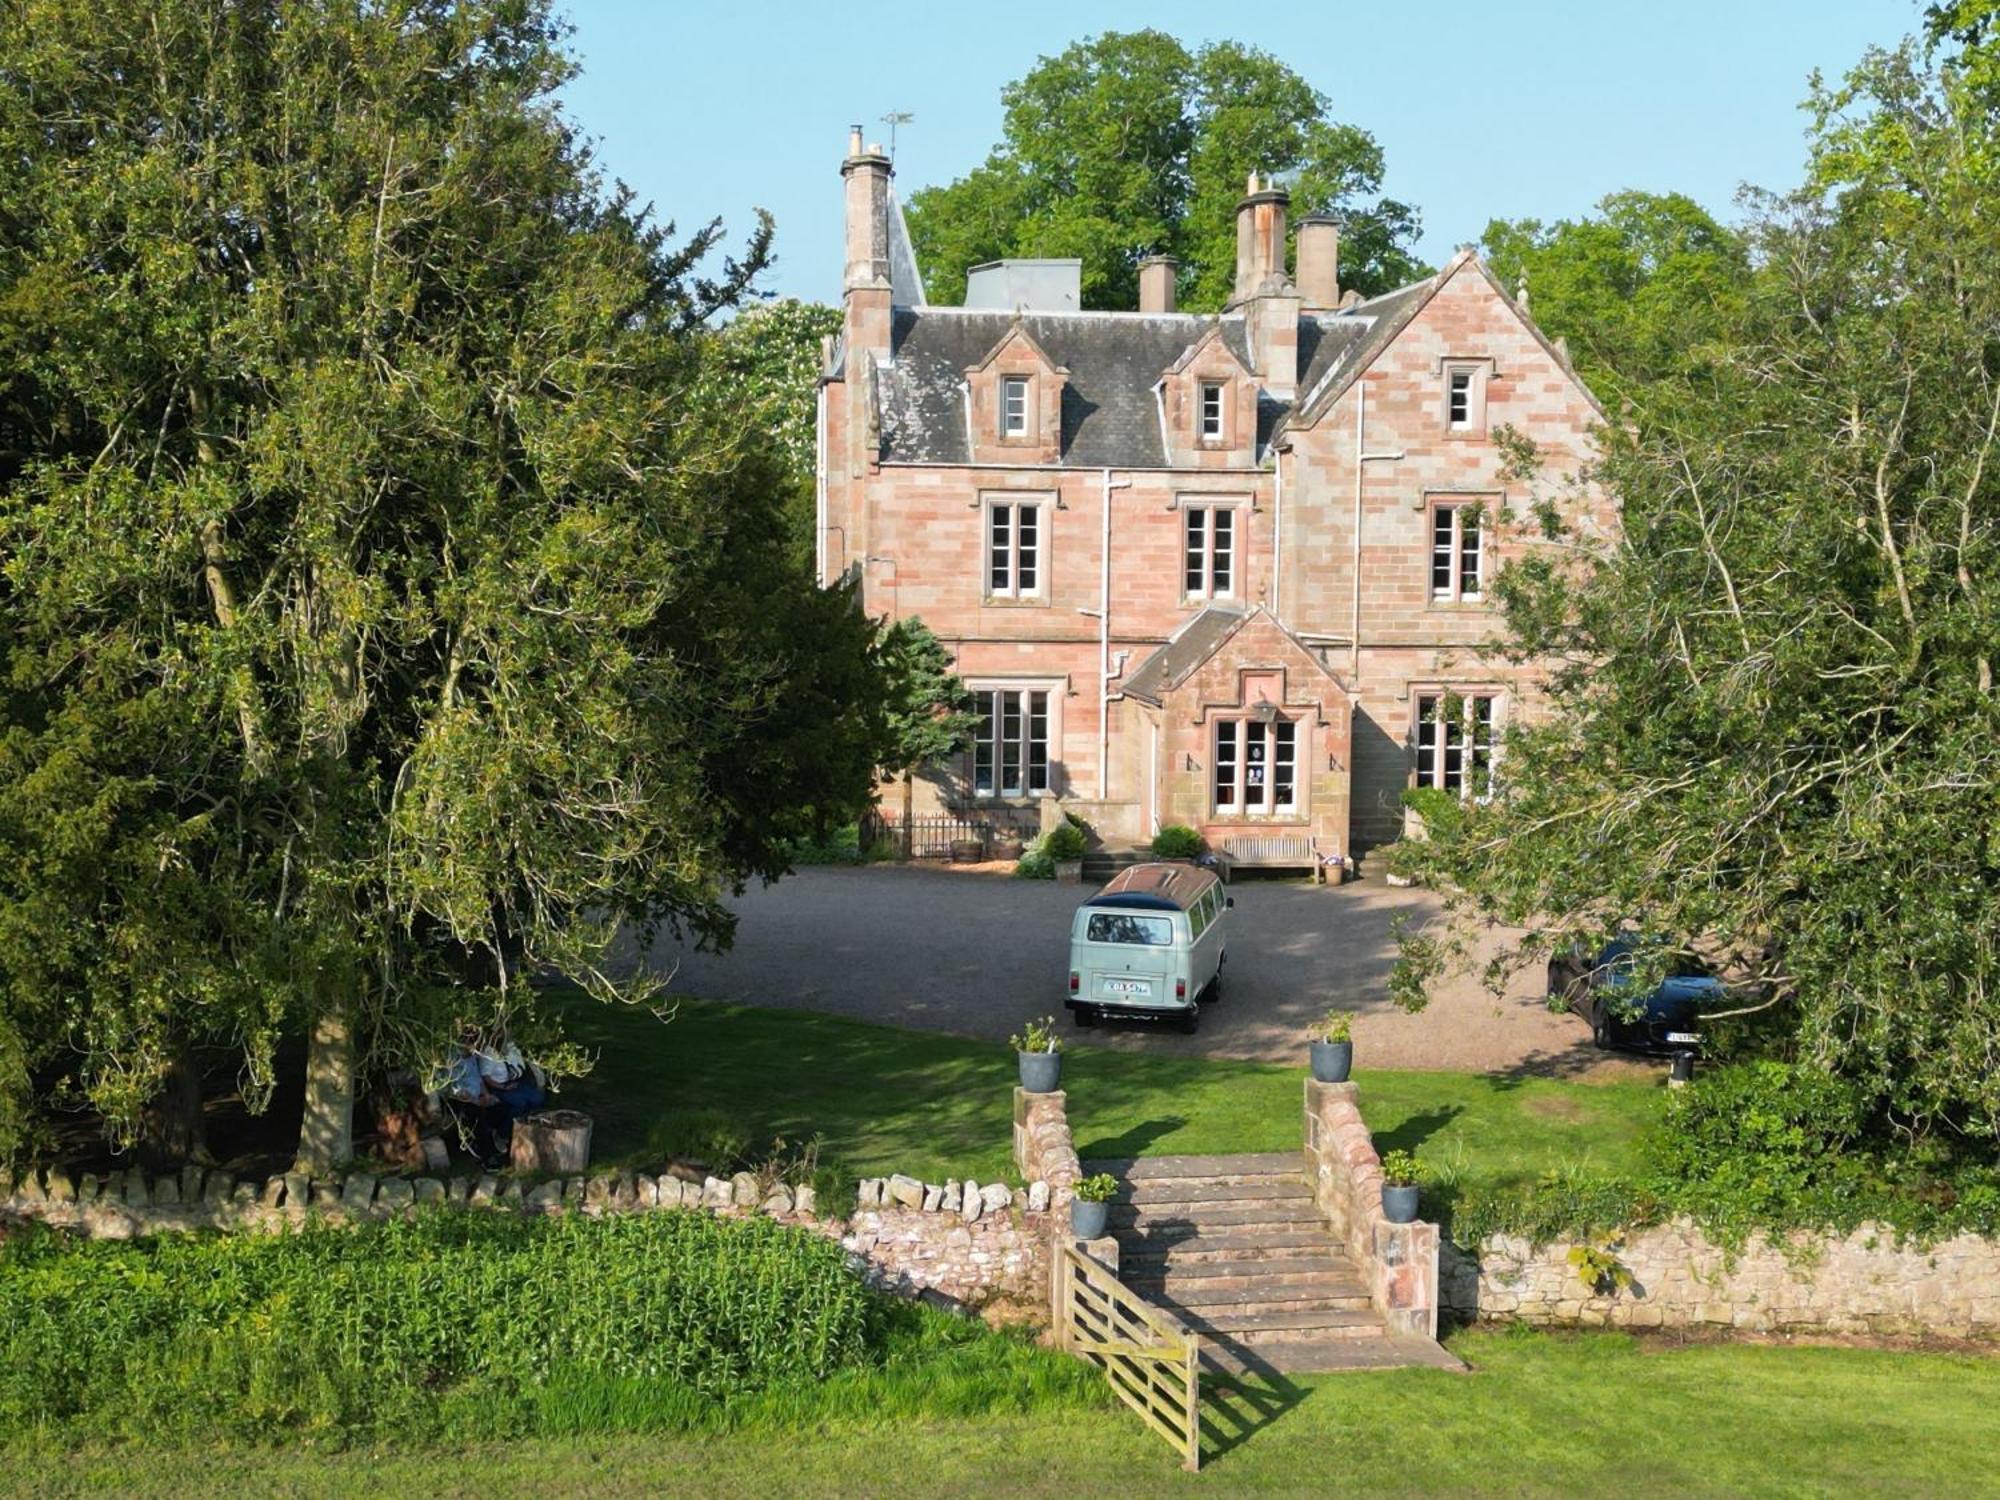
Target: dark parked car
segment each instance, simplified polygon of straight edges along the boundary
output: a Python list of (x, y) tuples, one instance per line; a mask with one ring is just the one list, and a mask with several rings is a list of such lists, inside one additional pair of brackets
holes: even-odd
[(1702, 1017), (1729, 999), (1724, 983), (1696, 960), (1676, 957), (1664, 978), (1651, 988), (1643, 988), (1634, 972), (1637, 937), (1621, 934), (1590, 960), (1572, 951), (1549, 961), (1549, 995), (1589, 1022), (1595, 1045), (1659, 1056), (1700, 1050)]

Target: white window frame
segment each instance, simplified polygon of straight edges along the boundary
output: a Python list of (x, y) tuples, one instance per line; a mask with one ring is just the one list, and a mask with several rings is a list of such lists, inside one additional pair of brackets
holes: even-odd
[[(983, 591), (987, 598), (1037, 600), (1046, 597), (1048, 550), (1045, 497), (1009, 497), (989, 496), (983, 508), (980, 562)], [(1023, 514), (1032, 515), (1032, 545), (1025, 550), (1021, 543)], [(1024, 551), (1029, 555), (1032, 580), (1024, 587), (1021, 579)]]
[[(1242, 529), (1243, 506), (1233, 503), (1184, 503), (1180, 558), (1183, 598), (1190, 600), (1230, 600), (1239, 596), (1245, 545)], [(1228, 575), (1226, 586), (1217, 587), (1215, 576), (1216, 542), (1219, 529), (1226, 529), (1230, 537), (1224, 551)], [(1218, 529), (1217, 516), (1228, 515), (1228, 526)], [(1190, 573), (1195, 574), (1194, 586), (1190, 586)], [(1197, 525), (1201, 528), (1198, 542), (1195, 535)]]
[(1002, 375), (999, 380), (999, 435), (1006, 439), (1028, 437), (1030, 432), (1030, 410), (1031, 388), (1030, 378), (1023, 375)]
[[(1201, 442), (1209, 444), (1224, 443), (1227, 438), (1227, 390), (1225, 382), (1214, 380), (1198, 380), (1197, 385), (1197, 436)], [(1210, 425), (1209, 401), (1214, 396), (1213, 426)]]
[[(1480, 497), (1433, 501), (1429, 509), (1425, 563), (1429, 598), (1432, 603), (1482, 603), (1487, 572), (1490, 505)], [(1466, 520), (1470, 515), (1478, 518), (1472, 534), (1472, 569), (1471, 588), (1466, 587)], [(1447, 586), (1440, 587), (1438, 577), (1441, 560), (1445, 568)]]
[[(1486, 399), (1491, 360), (1467, 358), (1441, 361), (1442, 387), (1441, 396), (1444, 430), (1451, 435), (1462, 437), (1484, 436), (1487, 428)], [(1464, 417), (1454, 417), (1454, 399), (1463, 380)]]
[[(1504, 695), (1496, 689), (1425, 688), (1412, 695), (1413, 784), (1420, 788), (1433, 788), (1457, 795), (1460, 800), (1486, 801), (1490, 798), (1498, 773), (1504, 717)], [(1458, 717), (1449, 720), (1441, 713), (1445, 702), (1458, 699), (1461, 711)], [(1486, 705), (1483, 722), (1479, 718), (1478, 704)], [(1484, 776), (1475, 774), (1483, 758)]]
[[(1037, 799), (1053, 794), (1059, 760), (1061, 683), (1047, 680), (989, 679), (968, 681), (976, 711), (984, 711), (967, 756), (967, 781), (975, 801), (998, 801)], [(1015, 776), (1011, 785), (1007, 775), (1010, 748)], [(1010, 707), (1015, 728), (1011, 737), (1007, 733)], [(1010, 696), (1019, 700), (1011, 706), (1003, 700)], [(1035, 734), (1035, 719), (1040, 718), (1040, 735)], [(1035, 753), (1039, 744), (1039, 766)]]
[[(1310, 728), (1304, 717), (1280, 714), (1267, 720), (1254, 715), (1230, 714), (1213, 718), (1209, 738), (1212, 758), (1208, 792), (1209, 807), (1216, 820), (1241, 821), (1253, 820), (1296, 821), (1304, 815), (1301, 777), (1305, 761), (1303, 750)], [(1279, 767), (1287, 767), (1289, 776), (1283, 787), (1288, 800), (1276, 801), (1281, 785)], [(1262, 799), (1253, 803), (1249, 795), (1254, 788)], [(1253, 746), (1261, 746), (1261, 755), (1252, 756)], [(1227, 801), (1220, 794), (1226, 789), (1231, 793)]]

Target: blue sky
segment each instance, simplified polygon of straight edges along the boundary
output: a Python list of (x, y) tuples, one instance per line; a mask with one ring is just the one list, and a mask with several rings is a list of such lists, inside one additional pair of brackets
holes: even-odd
[(1229, 37), (1272, 50), (1331, 99), (1331, 116), (1371, 131), (1386, 150), (1385, 192), (1421, 208), (1425, 230), (1419, 251), (1434, 264), (1479, 235), (1490, 217), (1574, 217), (1615, 189), (1680, 190), (1726, 215), (1740, 183), (1786, 188), (1798, 180), (1806, 121), (1798, 106), (1814, 68), (1835, 76), (1872, 44), (1888, 45), (1920, 25), (1915, 0), (1585, 0), (1410, 6), (1322, 1), (1266, 9), (1285, 29), (1217, 26), (1217, 16), (1248, 15), (1253, 7), (1186, 3), (1051, 3), (887, 5), (866, 0), (768, 0), (751, 6), (677, 0), (567, 0), (584, 73), (565, 94), (571, 118), (597, 143), (604, 166), (685, 229), (719, 215), (739, 238), (759, 206), (776, 216), (778, 261), (766, 289), (826, 301), (837, 296), (841, 262), (839, 165), (850, 121), (885, 136), (879, 117), (892, 109), (916, 116), (898, 135), (898, 192), (952, 179), (977, 165), (1000, 136), (1000, 88), (1072, 41), (1100, 31), (1160, 27), (1190, 44)]

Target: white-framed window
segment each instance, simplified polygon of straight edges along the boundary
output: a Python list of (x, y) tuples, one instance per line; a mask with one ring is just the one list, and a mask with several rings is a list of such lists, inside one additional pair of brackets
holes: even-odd
[(1028, 419), (1029, 381), (1027, 376), (1004, 376), (1000, 382), (1000, 431), (1002, 437), (1025, 437), (1028, 432)]
[(1005, 598), (1035, 598), (1043, 591), (1043, 542), (1040, 501), (992, 501), (986, 507), (986, 590), (989, 596)]
[(1498, 700), (1494, 693), (1437, 693), (1420, 694), (1416, 701), (1416, 786), (1439, 789), (1463, 799), (1484, 800), (1491, 792), (1495, 760)]
[(1203, 381), (1199, 388), (1199, 434), (1204, 441), (1221, 441), (1225, 435), (1225, 386), (1219, 382)]
[(1297, 807), (1298, 724), (1292, 719), (1277, 715), (1267, 721), (1259, 717), (1217, 718), (1214, 728), (1212, 804), (1217, 817), (1248, 817), (1292, 814)]
[(1435, 503), (1431, 513), (1430, 592), (1433, 602), (1475, 602), (1481, 599), (1484, 577), (1483, 526), (1484, 502), (1471, 500)]
[(1442, 367), (1444, 380), (1443, 401), (1446, 431), (1457, 434), (1480, 434), (1486, 429), (1486, 382), (1490, 363), (1485, 360), (1446, 361)]
[(1211, 599), (1234, 597), (1236, 574), (1234, 564), (1237, 553), (1236, 510), (1234, 506), (1189, 506), (1184, 509), (1184, 592), (1190, 598)]
[(1040, 687), (994, 687), (974, 688), (975, 710), (979, 717), (972, 748), (972, 780), (975, 797), (1020, 797), (1045, 795), (1049, 790), (1050, 690)]

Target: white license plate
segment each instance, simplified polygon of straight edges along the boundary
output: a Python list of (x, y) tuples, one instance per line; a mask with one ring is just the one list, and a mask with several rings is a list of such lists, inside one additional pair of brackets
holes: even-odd
[(1686, 1044), (1691, 1044), (1700, 1042), (1700, 1034), (1689, 1032), (1668, 1032), (1665, 1038), (1669, 1043)]
[(1104, 981), (1103, 989), (1106, 993), (1137, 996), (1146, 996), (1151, 994), (1151, 985), (1149, 981), (1111, 979)]

